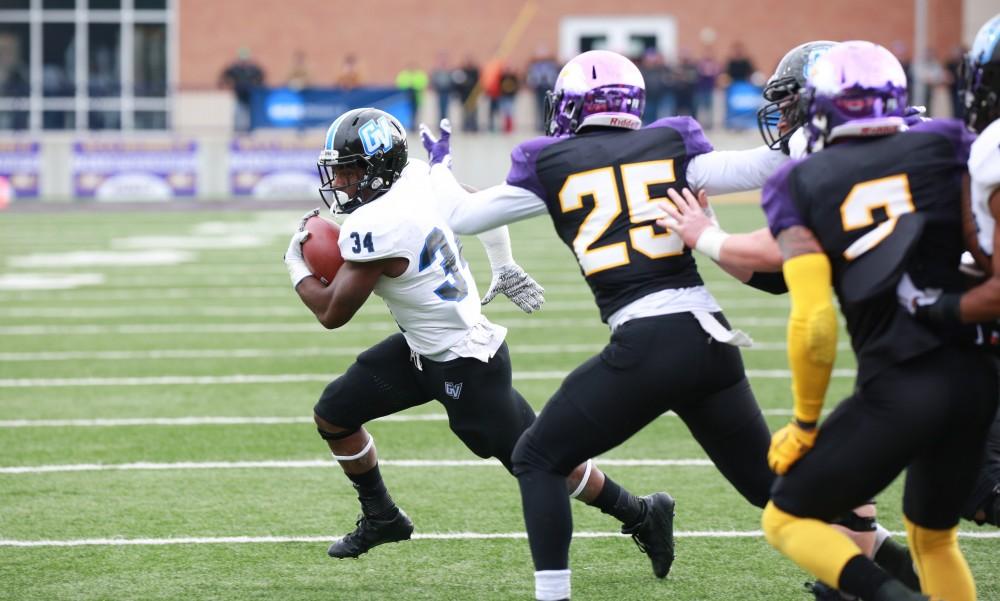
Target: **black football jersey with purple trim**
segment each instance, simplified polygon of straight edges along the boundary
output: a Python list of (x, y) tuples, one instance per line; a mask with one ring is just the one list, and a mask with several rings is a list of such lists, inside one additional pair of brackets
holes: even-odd
[(689, 117), (674, 117), (660, 120), (642, 129), (629, 131), (616, 128), (590, 128), (574, 136), (559, 138), (537, 138), (519, 145), (512, 153), (512, 166), (507, 178), (508, 184), (528, 189), (544, 200), (558, 235), (573, 252), (584, 276), (593, 293), (603, 321), (628, 304), (658, 290), (698, 286), (703, 284), (690, 251), (679, 236), (655, 225), (655, 220), (663, 216), (657, 203), (667, 200), (667, 187), (678, 189), (685, 187), (687, 166), (692, 157), (713, 150), (697, 122)]

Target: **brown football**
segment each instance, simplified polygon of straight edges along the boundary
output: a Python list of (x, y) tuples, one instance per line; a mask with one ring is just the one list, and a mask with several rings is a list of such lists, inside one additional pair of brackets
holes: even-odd
[(328, 285), (334, 278), (344, 261), (341, 255), (338, 243), (340, 228), (338, 224), (318, 216), (313, 216), (306, 221), (305, 229), (311, 233), (303, 245), (303, 255), (307, 266), (310, 270), (324, 285)]

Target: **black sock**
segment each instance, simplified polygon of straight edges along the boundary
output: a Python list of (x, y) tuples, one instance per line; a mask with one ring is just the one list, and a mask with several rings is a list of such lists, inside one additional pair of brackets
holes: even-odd
[(919, 580), (913, 566), (913, 562), (907, 547), (887, 537), (875, 554), (874, 561), (894, 577), (913, 590), (920, 590)]
[(644, 519), (646, 508), (644, 501), (622, 487), (605, 475), (604, 485), (592, 504), (603, 512), (616, 518), (627, 528), (634, 527)]
[(381, 476), (378, 463), (372, 469), (360, 474), (347, 474), (348, 478), (354, 483), (362, 509), (364, 515), (370, 517), (385, 518), (390, 517), (398, 510), (389, 494)]
[(872, 561), (863, 555), (859, 554), (847, 562), (840, 574), (837, 588), (842, 591), (866, 599), (874, 599), (876, 592), (883, 584), (892, 578)]

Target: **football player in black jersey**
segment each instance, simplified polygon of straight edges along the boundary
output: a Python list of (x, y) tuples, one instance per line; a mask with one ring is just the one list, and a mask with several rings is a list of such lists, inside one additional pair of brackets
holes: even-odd
[[(986, 433), (997, 404), (997, 374), (990, 358), (944, 331), (929, 328), (916, 321), (897, 301), (897, 290), (908, 286), (956, 291), (964, 285), (956, 267), (963, 247), (959, 198), (970, 141), (961, 122), (929, 121), (905, 129), (906, 79), (899, 62), (885, 48), (866, 42), (847, 42), (832, 49), (816, 63), (806, 91), (811, 146), (826, 150), (785, 165), (767, 182), (762, 203), (784, 259), (783, 271), (792, 300), (788, 337), (795, 419), (773, 437), (767, 461), (780, 476), (761, 522), (770, 543), (827, 584), (873, 601), (930, 599), (908, 589), (869, 560), (851, 540), (824, 523), (878, 493), (907, 468), (903, 507), (909, 542), (924, 593), (953, 601), (974, 601), (974, 581), (957, 544), (957, 526), (962, 506), (975, 481)], [(837, 319), (831, 296), (835, 289), (859, 365), (855, 393), (840, 403), (819, 429), (818, 422), (836, 352)]]
[(737, 346), (749, 343), (747, 335), (730, 329), (719, 306), (705, 287), (684, 241), (654, 224), (667, 189), (689, 186), (719, 193), (756, 189), (787, 159), (782, 153), (763, 146), (749, 151), (715, 152), (696, 121), (688, 117), (664, 118), (643, 128), (644, 83), (638, 69), (626, 58), (609, 51), (590, 51), (575, 57), (563, 68), (548, 102), (548, 136), (526, 141), (511, 152), (512, 165), (505, 183), (469, 195), (460, 188), (444, 162), (445, 148), (432, 151), (431, 177), (439, 184), (439, 195), (455, 197), (451, 221), (459, 233), (473, 233), (528, 217), (549, 214), (558, 235), (570, 249), (594, 295), (602, 320), (612, 328), (611, 340), (601, 353), (579, 366), (565, 380), (514, 450), (513, 464), (521, 489), (526, 525), (534, 563), (537, 600), (570, 598), (569, 546), (572, 532), (571, 512), (559, 487), (578, 459), (600, 454), (619, 445), (670, 409), (681, 418), (724, 476), (752, 503), (763, 508), (774, 476), (765, 464), (770, 433), (750, 388)]
[[(731, 235), (723, 230), (710, 212), (706, 195), (697, 197), (687, 189), (679, 192), (670, 190), (671, 204), (665, 203), (661, 206), (669, 215), (658, 222), (682, 237), (687, 245), (703, 253), (734, 274), (756, 268), (755, 279), (764, 280), (773, 276), (774, 281), (768, 291), (774, 293), (788, 292), (781, 272), (782, 258), (777, 243), (766, 226), (752, 232)], [(801, 94), (805, 89), (809, 73), (817, 60), (837, 43), (829, 41), (814, 41), (802, 44), (788, 51), (780, 61), (764, 88), (763, 95), (767, 103), (758, 112), (758, 124), (761, 135), (767, 145), (798, 159), (805, 158), (807, 141), (803, 127), (806, 120), (805, 103), (801, 102)], [(873, 501), (847, 512), (833, 521), (869, 556), (895, 576), (914, 588), (919, 586), (907, 548), (890, 538), (890, 533), (876, 521), (876, 508)], [(819, 601), (843, 599), (839, 592), (818, 581), (807, 585)], [(919, 109), (908, 109), (907, 122), (920, 122)]]

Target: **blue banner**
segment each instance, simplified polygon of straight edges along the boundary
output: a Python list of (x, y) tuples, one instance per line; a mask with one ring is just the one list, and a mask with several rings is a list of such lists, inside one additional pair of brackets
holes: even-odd
[(284, 88), (257, 88), (250, 95), (251, 128), (304, 128), (327, 127), (341, 114), (353, 108), (366, 107), (378, 108), (391, 114), (398, 119), (405, 128), (412, 129), (412, 97), (409, 91), (392, 88), (365, 87), (350, 90), (314, 88), (295, 90)]
[(731, 129), (757, 129), (756, 115), (758, 110), (764, 103), (762, 95), (762, 88), (747, 82), (739, 81), (731, 84), (726, 90), (726, 108), (725, 127)]

